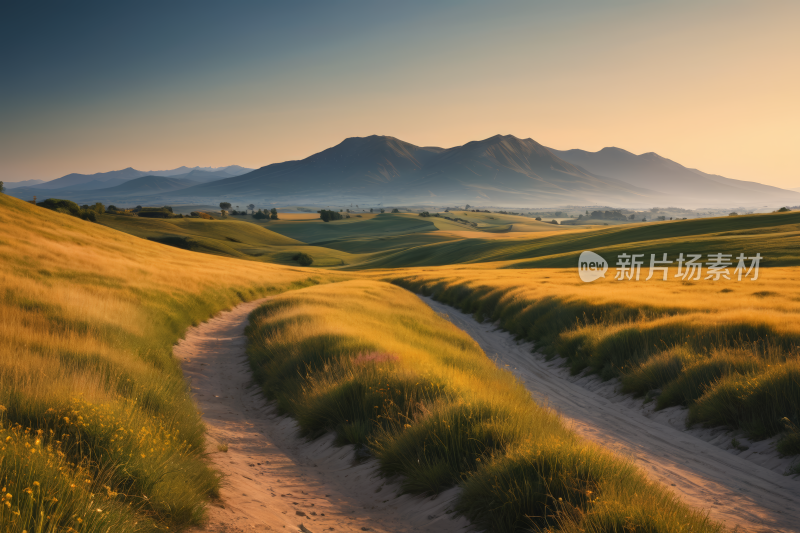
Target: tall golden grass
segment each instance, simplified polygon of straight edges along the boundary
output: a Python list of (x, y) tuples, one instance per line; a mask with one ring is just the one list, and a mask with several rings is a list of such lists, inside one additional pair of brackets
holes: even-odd
[(596, 445), (582, 440), (566, 428), (558, 415), (535, 404), (527, 390), (510, 373), (495, 366), (469, 336), (432, 311), (412, 293), (386, 283), (356, 280), (282, 293), (252, 313), (248, 329), (250, 362), (266, 394), (276, 400), (280, 408), (294, 416), (308, 437), (334, 430), (341, 443), (353, 443), (365, 456), (367, 451), (377, 457), (384, 473), (403, 476), (404, 490), (417, 493), (435, 493), (460, 483), (463, 489), (456, 508), (487, 531), (508, 533), (524, 530), (599, 531), (721, 531), (721, 527), (683, 504), (663, 486), (649, 481), (636, 467)]
[[(679, 279), (619, 282), (609, 278), (583, 284), (573, 269), (498, 270), (479, 265), (462, 268), (444, 267), (406, 270), (372, 274), (415, 291), (422, 292), (471, 313), (479, 320), (498, 321), (502, 327), (520, 337), (536, 341), (547, 354), (566, 357), (575, 373), (588, 370), (606, 378), (621, 377), (624, 391), (658, 398), (656, 406), (684, 405), (690, 409), (689, 422), (743, 429), (752, 439), (763, 439), (797, 425), (800, 414), (800, 281), (797, 267), (762, 269), (758, 281), (706, 281), (686, 282)], [(800, 447), (790, 429), (778, 448), (785, 454), (800, 454)]]
[(219, 479), (204, 462), (203, 426), (170, 348), (188, 326), (199, 323), (220, 310), (241, 301), (328, 279), (308, 271), (192, 253), (150, 242), (0, 195), (0, 347), (0, 489), (0, 520), (4, 531), (148, 531), (200, 522), (207, 496), (217, 491)]

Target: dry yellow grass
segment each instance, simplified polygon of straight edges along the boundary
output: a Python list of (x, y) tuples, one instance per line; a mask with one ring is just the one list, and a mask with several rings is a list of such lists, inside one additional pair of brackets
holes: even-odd
[(554, 412), (536, 405), (527, 390), (508, 371), (499, 369), (468, 335), (432, 311), (413, 294), (386, 283), (358, 280), (287, 292), (271, 300), (251, 314), (248, 353), (257, 378), (282, 409), (296, 417), (302, 430), (310, 437), (334, 430), (340, 442), (368, 448), (378, 459), (383, 473), (403, 476), (403, 487), (410, 492), (437, 493), (459, 483), (463, 491), (455, 508), (487, 531), (509, 533), (519, 531), (675, 531), (718, 532), (723, 529), (699, 512), (690, 510), (664, 487), (652, 482), (629, 462), (575, 436)]
[[(659, 408), (676, 404), (690, 407), (690, 421), (741, 428), (754, 440), (777, 434), (800, 417), (800, 283), (797, 267), (762, 268), (757, 281), (683, 281), (679, 279), (614, 282), (612, 268), (605, 279), (583, 284), (575, 269), (492, 270), (504, 263), (375, 272), (370, 275), (434, 296), (438, 299), (472, 313), (480, 320), (498, 321), (507, 330), (540, 343), (548, 354), (566, 356), (574, 373), (588, 368), (606, 378), (621, 376), (624, 391), (640, 394), (664, 390), (657, 403)], [(800, 453), (800, 448), (788, 434), (779, 448), (783, 453)]]
[[(171, 347), (187, 327), (236, 302), (305, 285), (310, 276), (325, 282), (318, 272), (193, 253), (143, 240), (108, 228), (0, 195), (0, 262), (3, 266), (0, 276), (0, 432), (19, 444), (38, 437), (46, 447), (61, 439), (69, 461), (76, 464), (90, 481), (64, 493), (78, 503), (108, 485), (147, 515), (130, 518), (140, 524), (133, 528), (123, 515), (101, 520), (97, 516), (87, 530), (146, 530), (159, 524), (177, 526), (201, 520), (205, 496), (216, 491), (217, 477), (203, 462), (203, 429), (176, 361), (171, 356)], [(48, 470), (50, 462), (32, 462), (12, 450), (26, 449), (22, 445), (0, 449), (0, 485), (18, 492), (35, 481), (54, 494), (65, 479), (58, 471)], [(19, 508), (20, 514), (8, 531), (36, 530), (24, 519), (32, 508)], [(76, 527), (58, 512), (60, 523), (48, 523), (43, 527)], [(28, 502), (20, 497), (15, 504)]]

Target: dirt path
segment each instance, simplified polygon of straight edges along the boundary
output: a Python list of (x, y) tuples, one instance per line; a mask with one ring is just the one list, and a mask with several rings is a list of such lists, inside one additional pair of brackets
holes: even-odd
[[(221, 501), (210, 505), (210, 520), (203, 532), (297, 531), (316, 533), (324, 531), (348, 532), (361, 531), (390, 532), (458, 532), (467, 530), (468, 522), (464, 519), (452, 519), (448, 512), (457, 494), (453, 489), (434, 498), (397, 496), (397, 486), (376, 475), (376, 461), (354, 466), (352, 447), (333, 447), (329, 437), (310, 443), (296, 437), (296, 425), (292, 419), (276, 416), (252, 381), (245, 354), (245, 340), (243, 333), (248, 314), (264, 300), (239, 305), (190, 330), (183, 341), (174, 347), (174, 354), (180, 359), (209, 432), (209, 450), (214, 464), (225, 476)], [(218, 443), (228, 443), (228, 452), (217, 451)]]
[(672, 487), (689, 504), (709, 511), (712, 518), (723, 521), (732, 529), (738, 526), (740, 531), (755, 532), (800, 532), (800, 478), (784, 476), (755, 462), (733, 454), (687, 432), (678, 430), (663, 419), (650, 419), (625, 396), (610, 399), (573, 381), (558, 362), (545, 362), (543, 358), (531, 354), (531, 343), (518, 344), (511, 335), (498, 329), (492, 324), (479, 324), (471, 316), (428, 298), (421, 299), (473, 337), (481, 346), (488, 356), (515, 373), (527, 386), (536, 400), (553, 408), (567, 418), (578, 433), (610, 449), (629, 456), (654, 479)]

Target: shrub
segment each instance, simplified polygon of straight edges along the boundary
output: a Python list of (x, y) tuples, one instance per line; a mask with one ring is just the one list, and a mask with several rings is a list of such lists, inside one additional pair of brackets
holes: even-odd
[(333, 220), (339, 220), (343, 218), (341, 213), (331, 210), (320, 210), (320, 218), (325, 222)]
[(36, 204), (39, 205), (38, 206), (53, 210), (56, 210), (60, 208), (67, 210), (67, 212), (76, 214), (80, 211), (80, 207), (74, 202), (69, 200), (64, 200), (60, 199), (50, 198)]
[(85, 206), (80, 208), (75, 202), (69, 200), (55, 199), (50, 198), (36, 204), (41, 207), (89, 221), (96, 222), (96, 212), (94, 207)]
[(299, 253), (293, 256), (293, 260), (297, 261), (301, 266), (310, 266), (313, 262), (313, 258), (309, 255), (305, 253)]
[(143, 210), (138, 213), (138, 217), (153, 218), (171, 218), (171, 213), (164, 211), (155, 211)]

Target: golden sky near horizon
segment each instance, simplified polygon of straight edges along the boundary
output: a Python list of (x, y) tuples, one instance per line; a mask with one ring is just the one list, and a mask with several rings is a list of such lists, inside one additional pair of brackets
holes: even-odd
[[(12, 64), (12, 82), (0, 111), (0, 180), (52, 179), (71, 172), (92, 173), (131, 167), (144, 170), (236, 164), (255, 168), (279, 161), (304, 158), (352, 136), (390, 135), (417, 145), (453, 146), (499, 134), (513, 134), (558, 149), (579, 148), (592, 151), (613, 145), (638, 154), (652, 151), (689, 167), (729, 177), (791, 188), (800, 186), (800, 173), (795, 162), (800, 136), (800, 30), (800, 2), (619, 2), (504, 3), (494, 8), (476, 5), (384, 12), (377, 8), (361, 14), (320, 11), (313, 17), (289, 10), (265, 13), (263, 34), (248, 27), (246, 17), (229, 21), (217, 13), (193, 20), (197, 41), (178, 34), (172, 42), (114, 48), (105, 56), (85, 51), (96, 42), (77, 43), (73, 57), (89, 58), (72, 66), (55, 65), (52, 78), (26, 69), (38, 56)], [(209, 40), (203, 22), (220, 24), (226, 39)], [(174, 26), (157, 26), (150, 33), (165, 36)]]

